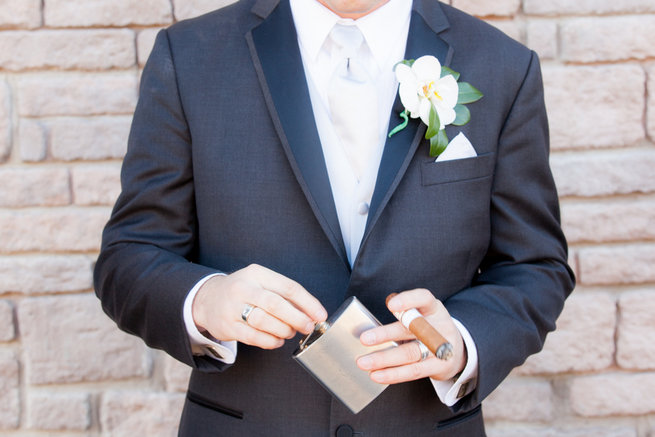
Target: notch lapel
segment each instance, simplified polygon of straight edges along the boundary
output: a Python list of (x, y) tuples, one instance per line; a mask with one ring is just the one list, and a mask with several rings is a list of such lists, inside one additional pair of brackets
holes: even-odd
[[(407, 127), (387, 140), (385, 145), (373, 194), (367, 226), (362, 245), (366, 242), (368, 236), (402, 178), (424, 136), (426, 128), (419, 119), (410, 119)], [(414, 59), (426, 55), (432, 55), (438, 58), (443, 65), (449, 65), (452, 57), (452, 49), (449, 44), (439, 37), (438, 33), (445, 30), (450, 26), (438, 2), (426, 0), (414, 0), (405, 55), (405, 59)], [(398, 95), (393, 107), (389, 125), (390, 130), (403, 120), (397, 115), (404, 110)]]
[(288, 159), (295, 175), (319, 223), (335, 250), (342, 259), (346, 267), (350, 270), (346, 254), (321, 145), (317, 130), (292, 16), (288, 0), (275, 1), (271, 0), (260, 0), (252, 11), (265, 19), (246, 35), (251, 54), (270, 114)]

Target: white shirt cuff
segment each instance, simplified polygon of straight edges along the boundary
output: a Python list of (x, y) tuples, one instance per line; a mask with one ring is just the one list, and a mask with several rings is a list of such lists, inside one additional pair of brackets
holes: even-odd
[(442, 403), (449, 407), (453, 406), (458, 401), (465, 396), (474, 391), (476, 387), (478, 368), (478, 361), (477, 350), (473, 339), (468, 331), (461, 322), (453, 318), (454, 323), (462, 336), (467, 352), (467, 362), (464, 369), (459, 377), (455, 380), (454, 378), (447, 381), (441, 381), (430, 378), (430, 379), (437, 394)]
[(193, 319), (192, 312), (192, 304), (197, 293), (204, 284), (210, 279), (223, 274), (217, 273), (202, 278), (190, 291), (185, 300), (183, 310), (183, 317), (193, 354), (196, 355), (206, 355), (227, 364), (232, 364), (236, 361), (237, 347), (237, 341), (222, 341), (210, 338), (200, 333)]

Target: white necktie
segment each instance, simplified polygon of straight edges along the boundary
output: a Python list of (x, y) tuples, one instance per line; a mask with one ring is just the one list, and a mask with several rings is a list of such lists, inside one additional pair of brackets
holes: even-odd
[(379, 126), (376, 88), (370, 76), (362, 64), (357, 58), (357, 54), (365, 39), (356, 25), (345, 25), (336, 23), (329, 36), (337, 48), (341, 59), (332, 76), (328, 91), (328, 98), (332, 123), (358, 180), (362, 178), (378, 144)]

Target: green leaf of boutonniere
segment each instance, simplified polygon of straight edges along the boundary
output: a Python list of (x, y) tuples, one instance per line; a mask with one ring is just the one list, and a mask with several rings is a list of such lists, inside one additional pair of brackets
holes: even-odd
[(465, 82), (460, 82), (459, 84), (458, 99), (457, 104), (466, 104), (475, 102), (482, 98), (483, 94), (469, 83)]
[(471, 114), (469, 109), (465, 105), (459, 104), (454, 107), (456, 113), (456, 117), (452, 124), (456, 126), (462, 126), (469, 122), (471, 118)]
[(452, 75), (457, 81), (460, 77), (460, 73), (457, 72), (447, 67), (443, 66), (441, 68), (441, 77), (444, 77), (448, 75)]
[(438, 133), (440, 126), (440, 121), (438, 113), (434, 107), (435, 106), (431, 106), (430, 110), (428, 127), (425, 134), (425, 139), (430, 139), (434, 137)]
[(430, 157), (437, 157), (445, 150), (449, 143), (449, 140), (445, 131), (445, 129), (438, 131), (438, 134), (430, 138)]

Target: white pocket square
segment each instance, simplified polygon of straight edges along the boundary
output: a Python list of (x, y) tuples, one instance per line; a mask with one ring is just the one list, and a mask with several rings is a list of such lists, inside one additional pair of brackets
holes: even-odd
[(452, 160), (476, 157), (477, 153), (468, 139), (461, 131), (456, 137), (452, 139), (444, 151), (437, 158), (434, 162), (440, 162)]

